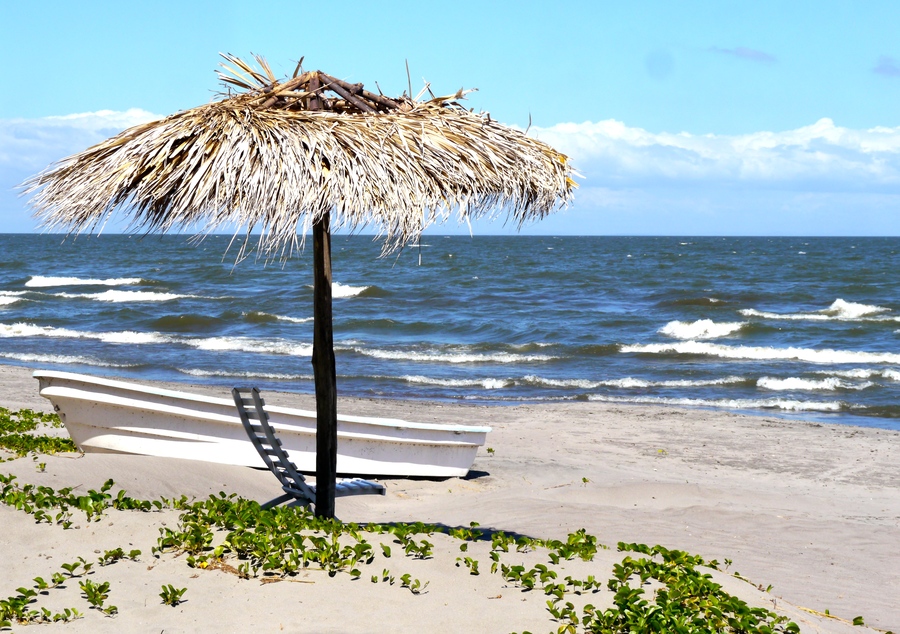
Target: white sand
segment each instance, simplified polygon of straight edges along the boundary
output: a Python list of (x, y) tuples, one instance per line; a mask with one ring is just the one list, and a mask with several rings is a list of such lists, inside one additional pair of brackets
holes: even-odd
[[(787, 613), (806, 631), (866, 631), (797, 609), (801, 606), (850, 619), (860, 614), (871, 626), (900, 632), (900, 432), (808, 423), (699, 410), (586, 403), (508, 407), (489, 407), (341, 398), (341, 412), (431, 422), (487, 424), (495, 429), (487, 438), (494, 455), (481, 450), (469, 478), (443, 481), (388, 479), (388, 496), (338, 499), (337, 514), (346, 521), (423, 521), (461, 527), (477, 520), (483, 527), (558, 539), (583, 527), (613, 549), (599, 554), (592, 573), (608, 579), (617, 541), (657, 543), (733, 564), (727, 569), (773, 590), (767, 594), (723, 574), (717, 578), (745, 600)], [(98, 570), (91, 578), (112, 583), (109, 601), (120, 608), (114, 620), (91, 611), (81, 620), (60, 627), (70, 631), (248, 631), (368, 632), (555, 631), (541, 592), (524, 592), (487, 573), (486, 547), (478, 556), (483, 572), (477, 578), (454, 566), (459, 543), (435, 535), (435, 559), (422, 562), (396, 556), (365, 569), (360, 582), (311, 570), (296, 580), (312, 583), (242, 581), (226, 572), (189, 569), (182, 557), (149, 555), (163, 522), (176, 523), (176, 511), (144, 514), (112, 511), (102, 521), (64, 532), (60, 526), (37, 525), (25, 514), (0, 505), (1, 599), (38, 576), (49, 577), (63, 562), (119, 546), (143, 550), (140, 562), (121, 562)], [(47, 472), (39, 473), (30, 456), (0, 464), (0, 473), (15, 473), (21, 482), (97, 489), (108, 477), (139, 499), (230, 492), (264, 501), (278, 495), (276, 482), (268, 473), (244, 468), (154, 458), (90, 454), (79, 457), (42, 457)], [(0, 406), (49, 410), (28, 370), (0, 365)], [(367, 581), (384, 566), (398, 577), (406, 571), (430, 585), (418, 597), (402, 587)], [(173, 609), (159, 602), (161, 584), (187, 587), (186, 602)], [(311, 396), (267, 393), (267, 402), (312, 408)], [(69, 595), (57, 590), (45, 599), (86, 608), (75, 583)], [(226, 396), (228, 390), (177, 386), (183, 389)], [(601, 606), (610, 593), (604, 591), (589, 600)]]

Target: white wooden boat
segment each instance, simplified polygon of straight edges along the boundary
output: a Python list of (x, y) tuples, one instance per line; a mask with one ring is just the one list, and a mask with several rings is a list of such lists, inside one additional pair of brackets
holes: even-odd
[[(180, 458), (227, 464), (263, 467), (263, 463), (245, 433), (232, 400), (156, 388), (133, 383), (73, 373), (38, 370), (32, 375), (40, 382), (40, 394), (51, 401), (76, 445), (84, 452), (108, 452)], [(484, 444), (489, 427), (428, 424), (392, 419), (338, 415), (338, 473), (362, 475), (448, 477), (465, 475), (473, 463), (478, 447)], [(270, 420), (294, 462), (305, 472), (315, 472), (316, 412), (266, 405)]]

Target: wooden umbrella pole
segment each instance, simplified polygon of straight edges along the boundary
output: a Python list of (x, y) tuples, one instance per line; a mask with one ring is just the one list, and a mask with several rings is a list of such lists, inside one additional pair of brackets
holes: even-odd
[(330, 213), (323, 216), (313, 224), (314, 278), (314, 329), (312, 362), (314, 373), (317, 411), (316, 454), (316, 516), (333, 518), (335, 513), (335, 494), (337, 455), (336, 371), (333, 344)]
[[(332, 283), (330, 213), (325, 213), (313, 223), (314, 290), (314, 329), (312, 362), (315, 382), (317, 415), (316, 449), (316, 515), (320, 517), (333, 518), (335, 514), (335, 494), (337, 455), (336, 371), (333, 343)], [(316, 93), (321, 86), (318, 74), (312, 74), (308, 88), (313, 94), (309, 100), (308, 110), (320, 110), (321, 100)]]

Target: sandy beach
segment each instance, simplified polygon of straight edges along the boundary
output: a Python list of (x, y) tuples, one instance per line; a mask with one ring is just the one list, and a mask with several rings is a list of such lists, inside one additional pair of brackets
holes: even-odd
[[(344, 521), (371, 522), (420, 521), (460, 527), (477, 521), (482, 527), (544, 538), (561, 538), (582, 527), (612, 549), (600, 552), (592, 565), (602, 578), (624, 555), (615, 551), (617, 541), (660, 544), (732, 564), (715, 579), (746, 601), (785, 613), (806, 632), (869, 631), (844, 623), (859, 615), (873, 628), (900, 631), (900, 433), (878, 429), (810, 423), (705, 410), (585, 403), (497, 407), (343, 398), (338, 402), (341, 413), (394, 417), (423, 422), (485, 424), (494, 428), (467, 478), (443, 480), (386, 479), (388, 496), (338, 499), (337, 512)], [(88, 609), (76, 586), (47, 596), (46, 605), (78, 605), (85, 618), (53, 626), (70, 631), (291, 631), (314, 632), (495, 632), (556, 630), (542, 592), (525, 592), (486, 572), (476, 577), (455, 564), (459, 543), (436, 534), (434, 557), (420, 562), (396, 556), (384, 562), (396, 576), (408, 572), (430, 585), (418, 596), (397, 584), (369, 583), (367, 570), (361, 580), (311, 570), (280, 584), (241, 579), (224, 571), (189, 568), (183, 556), (150, 554), (162, 526), (177, 524), (178, 511), (143, 513), (111, 510), (100, 522), (77, 521), (75, 530), (35, 522), (31, 516), (2, 505), (0, 550), (4, 571), (0, 597), (6, 597), (38, 576), (49, 577), (62, 563), (117, 547), (143, 551), (137, 562), (124, 560), (96, 570), (93, 577), (110, 582), (110, 600), (120, 611), (113, 619)], [(186, 495), (201, 498), (223, 491), (265, 502), (279, 493), (271, 474), (253, 469), (144, 457), (96, 454), (45, 456), (43, 473), (30, 456), (2, 463), (0, 473), (17, 475), (19, 482), (89, 490), (111, 478), (133, 497), (149, 499)], [(50, 411), (28, 369), (0, 365), (0, 406)], [(173, 608), (159, 602), (160, 585), (186, 587), (185, 602)], [(266, 393), (268, 403), (313, 408), (311, 396)], [(177, 389), (227, 396), (227, 390), (171, 383)], [(822, 618), (801, 608), (832, 614), (844, 620)], [(590, 600), (601, 606), (604, 592)], [(731, 576), (736, 571), (754, 586)]]

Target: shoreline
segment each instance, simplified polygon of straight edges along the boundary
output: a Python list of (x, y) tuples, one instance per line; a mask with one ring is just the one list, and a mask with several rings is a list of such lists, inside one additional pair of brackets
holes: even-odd
[[(463, 527), (476, 520), (482, 527), (546, 538), (562, 537), (582, 527), (614, 550), (618, 541), (660, 544), (721, 561), (733, 560), (730, 569), (763, 586), (773, 585), (771, 598), (849, 619), (861, 614), (868, 625), (900, 632), (900, 609), (891, 600), (900, 594), (900, 576), (888, 562), (900, 560), (900, 431), (669, 406), (576, 402), (499, 406), (360, 398), (338, 398), (341, 412), (428, 422), (490, 425), (493, 429), (468, 478), (441, 481), (389, 479), (386, 499), (346, 498), (338, 501), (338, 515), (348, 521), (420, 521)], [(136, 497), (172, 496), (180, 492), (203, 497), (222, 488), (263, 501), (275, 496), (277, 484), (269, 474), (186, 461), (162, 461), (141, 457), (89, 454), (80, 459), (47, 456), (47, 474), (38, 474), (30, 457), (2, 464), (0, 473), (16, 473), (23, 482), (98, 488), (108, 476)], [(30, 369), (0, 364), (1, 407), (49, 410), (49, 402), (39, 396)], [(267, 403), (313, 409), (313, 395), (266, 391)], [(197, 384), (150, 382), (166, 387), (226, 396), (227, 390)], [(822, 619), (810, 627), (828, 631), (839, 622)], [(4, 561), (17, 545), (0, 539)], [(413, 610), (417, 597), (403, 598)], [(183, 565), (183, 577), (193, 572)]]
[[(411, 396), (344, 396), (339, 394), (339, 398), (345, 403), (360, 402), (364, 403), (384, 401), (395, 403), (419, 404), (423, 407), (481, 407), (500, 408), (530, 406), (542, 407), (557, 404), (592, 404), (598, 407), (644, 407), (694, 411), (705, 411), (737, 416), (773, 418), (791, 422), (879, 429), (900, 432), (900, 423), (896, 418), (839, 412), (815, 410), (783, 410), (777, 409), (728, 407), (699, 402), (695, 404), (683, 403), (658, 403), (650, 401), (608, 400), (595, 400), (580, 398), (561, 398), (557, 400), (495, 400), (477, 397), (433, 399)], [(233, 382), (223, 380), (199, 382), (186, 373), (183, 381), (145, 378), (117, 373), (110, 368), (88, 369), (75, 372), (117, 380), (156, 385), (170, 389), (192, 391), (220, 395), (240, 382), (237, 376)], [(280, 389), (276, 386), (263, 389), (266, 393), (287, 395), (288, 399), (295, 397), (299, 400), (307, 399), (314, 404), (314, 391), (297, 392)], [(31, 371), (24, 365), (0, 361), (0, 367), (18, 368), (23, 371)], [(67, 367), (54, 367), (45, 369), (68, 372)], [(314, 409), (313, 405), (303, 405), (307, 409)]]

